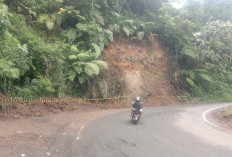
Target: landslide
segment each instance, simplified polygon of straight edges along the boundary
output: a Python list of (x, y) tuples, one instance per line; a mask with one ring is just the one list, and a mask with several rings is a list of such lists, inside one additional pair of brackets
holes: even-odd
[[(103, 109), (110, 109), (131, 107), (131, 103), (136, 96), (141, 96), (144, 106), (165, 105), (177, 104), (180, 103), (177, 98), (178, 93), (169, 82), (167, 69), (168, 65), (167, 60), (167, 55), (159, 43), (157, 39), (155, 39), (151, 42), (147, 42), (146, 40), (138, 41), (133, 41), (120, 37), (118, 37), (103, 50), (102, 59), (106, 61), (109, 67), (96, 79), (99, 84), (94, 83), (90, 81), (89, 86), (86, 90), (86, 96), (92, 98), (101, 96), (109, 98), (117, 96), (126, 96), (122, 99), (115, 99), (107, 101), (86, 101), (80, 98), (73, 102), (53, 102), (24, 104), (19, 102), (0, 102), (0, 119), (11, 118), (20, 118), (34, 116), (40, 116), (67, 111), (89, 111)], [(8, 97), (0, 93), (0, 99), (4, 99)]]
[[(177, 92), (170, 83), (168, 79), (168, 70), (167, 55), (157, 39), (154, 38), (152, 42), (149, 42), (145, 40), (139, 41), (133, 41), (122, 37), (118, 37), (114, 42), (110, 43), (103, 53), (103, 59), (107, 62), (108, 66), (108, 71), (116, 71), (111, 77), (121, 78), (123, 87), (121, 87), (120, 95), (123, 95), (129, 98), (123, 102), (125, 106), (130, 107), (131, 103), (135, 96), (140, 96), (145, 106), (164, 105), (178, 104), (179, 102), (176, 96), (178, 95)], [(115, 86), (108, 81), (110, 87)]]

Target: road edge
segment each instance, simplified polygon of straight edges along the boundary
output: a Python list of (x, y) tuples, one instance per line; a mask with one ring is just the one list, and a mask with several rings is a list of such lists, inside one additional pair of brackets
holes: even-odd
[[(206, 118), (208, 116), (206, 115), (215, 110), (221, 109), (219, 108), (224, 108), (230, 106), (230, 104), (225, 104), (227, 105), (224, 105), (217, 107), (212, 108), (207, 110), (202, 113), (202, 118), (204, 122), (213, 127), (221, 130), (224, 129), (222, 130), (227, 129), (218, 125), (214, 124), (215, 123), (211, 121)], [(227, 132), (232, 133), (231, 131), (227, 131)]]

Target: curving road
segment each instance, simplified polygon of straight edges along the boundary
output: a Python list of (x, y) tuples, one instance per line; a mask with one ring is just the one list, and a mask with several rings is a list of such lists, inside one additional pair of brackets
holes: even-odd
[[(162, 107), (144, 108), (144, 118), (140, 121), (138, 125), (133, 125), (128, 116), (129, 110), (109, 116), (98, 119), (94, 121), (86, 127), (84, 129), (78, 138), (77, 142), (73, 143), (72, 148), (72, 156), (85, 157), (207, 157), (232, 157), (232, 134), (219, 128), (210, 125), (204, 121), (202, 116), (204, 112), (220, 105), (207, 105), (203, 106), (184, 106)], [(215, 119), (208, 113), (204, 115), (208, 121), (212, 121)]]

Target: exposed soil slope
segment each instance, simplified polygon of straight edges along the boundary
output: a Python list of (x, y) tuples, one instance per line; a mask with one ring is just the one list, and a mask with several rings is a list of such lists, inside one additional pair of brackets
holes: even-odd
[(145, 102), (145, 106), (156, 105), (162, 105), (175, 104), (179, 102), (175, 96), (175, 91), (168, 81), (167, 70), (166, 53), (160, 45), (157, 39), (154, 39), (153, 43), (149, 43), (144, 40), (142, 41), (133, 41), (123, 38), (118, 38), (112, 43), (104, 50), (104, 59), (108, 64), (110, 70), (112, 70), (120, 68), (123, 74), (123, 77), (125, 81), (125, 91), (121, 93), (132, 98), (139, 96), (143, 97), (143, 102)]

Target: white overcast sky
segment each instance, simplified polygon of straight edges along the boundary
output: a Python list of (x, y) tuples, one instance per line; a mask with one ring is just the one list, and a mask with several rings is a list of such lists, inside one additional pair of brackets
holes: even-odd
[(186, 4), (187, 0), (173, 0), (172, 3), (173, 7), (177, 9), (180, 9), (181, 8)]

